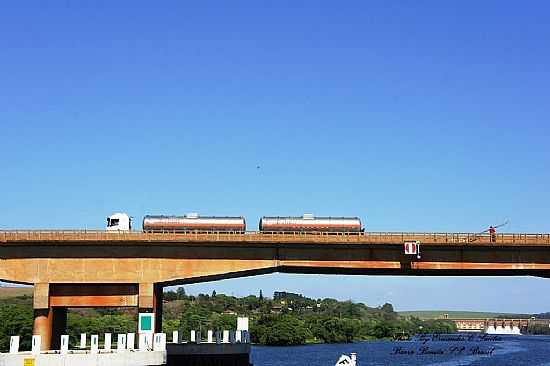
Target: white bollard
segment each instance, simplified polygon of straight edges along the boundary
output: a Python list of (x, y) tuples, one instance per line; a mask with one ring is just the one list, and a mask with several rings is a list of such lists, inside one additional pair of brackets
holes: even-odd
[(99, 352), (99, 336), (97, 335), (91, 335), (90, 352), (93, 354), (95, 354)]
[(195, 343), (196, 341), (196, 332), (195, 330), (191, 330), (190, 341), (191, 343)]
[(166, 351), (166, 334), (164, 333), (156, 333), (154, 336), (153, 350), (156, 351)]
[(209, 343), (213, 343), (213, 332), (212, 330), (208, 330), (207, 335), (207, 342)]
[(142, 351), (149, 351), (153, 349), (153, 335), (150, 333), (143, 333), (139, 334), (139, 350)]
[(66, 354), (68, 353), (69, 341), (69, 336), (67, 335), (61, 335), (60, 346), (60, 353), (62, 354)]
[(241, 330), (237, 330), (235, 334), (235, 343), (242, 343), (242, 332)]
[(237, 328), (236, 335), (235, 339), (236, 343), (246, 343), (246, 334), (243, 334), (243, 332), (248, 332), (249, 322), (249, 318), (247, 317), (238, 317), (237, 320)]
[(229, 343), (229, 330), (224, 330), (223, 333), (223, 338), (222, 343)]
[(126, 341), (127, 343), (127, 349), (130, 350), (134, 350), (135, 348), (135, 333), (129, 333), (128, 332)]
[(237, 320), (237, 331), (248, 331), (249, 322), (249, 318), (247, 317), (238, 317)]
[(86, 347), (87, 340), (87, 336), (86, 333), (82, 333), (80, 337), (80, 344), (79, 348), (81, 349), (85, 349)]
[(173, 330), (172, 337), (172, 343), (177, 343), (175, 344), (179, 343), (179, 333), (176, 329), (174, 332)]
[(10, 346), (9, 353), (11, 354), (15, 354), (19, 352), (20, 337), (18, 336), (11, 336), (10, 339)]
[(41, 350), (41, 336), (39, 335), (33, 335), (32, 340), (32, 354), (35, 355), (39, 355)]
[(138, 350), (141, 351), (146, 351), (147, 349), (147, 343), (146, 334), (144, 334), (140, 333), (139, 335), (138, 333)]
[(118, 334), (117, 341), (117, 352), (124, 352), (126, 349), (126, 334)]
[(111, 346), (112, 340), (111, 333), (105, 333), (104, 338), (104, 349), (106, 352), (110, 352), (111, 350)]

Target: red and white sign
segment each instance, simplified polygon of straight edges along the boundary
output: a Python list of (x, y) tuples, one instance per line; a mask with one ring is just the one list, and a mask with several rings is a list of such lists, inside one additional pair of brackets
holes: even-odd
[(418, 241), (409, 241), (404, 243), (404, 253), (407, 255), (415, 255), (419, 254), (419, 250), (420, 242)]

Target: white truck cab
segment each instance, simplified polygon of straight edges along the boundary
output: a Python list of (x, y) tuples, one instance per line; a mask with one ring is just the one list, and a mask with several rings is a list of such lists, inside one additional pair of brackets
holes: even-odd
[(131, 219), (129, 215), (125, 213), (115, 213), (107, 217), (107, 224), (106, 231), (131, 231)]

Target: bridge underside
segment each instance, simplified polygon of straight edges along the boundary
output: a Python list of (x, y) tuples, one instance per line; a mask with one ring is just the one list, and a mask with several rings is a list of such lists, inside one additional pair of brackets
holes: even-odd
[(276, 273), (299, 274), (347, 275), (395, 276), (474, 276), (478, 277), (489, 276), (533, 276), (537, 277), (550, 278), (550, 270), (510, 269), (459, 269), (455, 268), (449, 269), (429, 269), (415, 270), (408, 268), (354, 268), (323, 266), (306, 266), (280, 265), (282, 266), (268, 268), (225, 273), (177, 279), (163, 282), (162, 286), (168, 286), (192, 284), (228, 279), (246, 277)]

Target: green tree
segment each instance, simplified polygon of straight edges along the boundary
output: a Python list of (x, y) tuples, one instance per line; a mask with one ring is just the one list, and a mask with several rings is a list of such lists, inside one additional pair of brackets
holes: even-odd
[(388, 303), (385, 303), (381, 308), (382, 311), (388, 313), (394, 313), (394, 310), (392, 304)]
[(172, 291), (167, 291), (163, 293), (163, 300), (169, 301), (173, 301), (178, 299), (178, 296), (176, 292)]
[(4, 352), (9, 350), (10, 337), (18, 335), (20, 336), (20, 350), (30, 350), (32, 335), (33, 311), (30, 306), (14, 305), (0, 305), (0, 319), (3, 319), (0, 323), (0, 350)]
[(272, 316), (268, 315), (262, 317), (257, 321), (252, 329), (251, 338), (254, 342), (269, 345), (279, 346), (286, 345), (295, 345), (304, 344), (311, 334), (303, 321), (295, 317), (289, 315), (279, 316)]
[(185, 290), (183, 286), (179, 286), (176, 292), (177, 294), (177, 299), (181, 300), (185, 300), (186, 298), (186, 294)]
[(237, 321), (237, 316), (228, 314), (212, 314), (208, 320), (208, 329), (216, 331), (231, 330), (235, 330)]
[(167, 334), (167, 337), (171, 337), (173, 332), (174, 331), (178, 330), (179, 332), (180, 324), (180, 320), (178, 319), (163, 319), (163, 321), (162, 328), (163, 332)]

